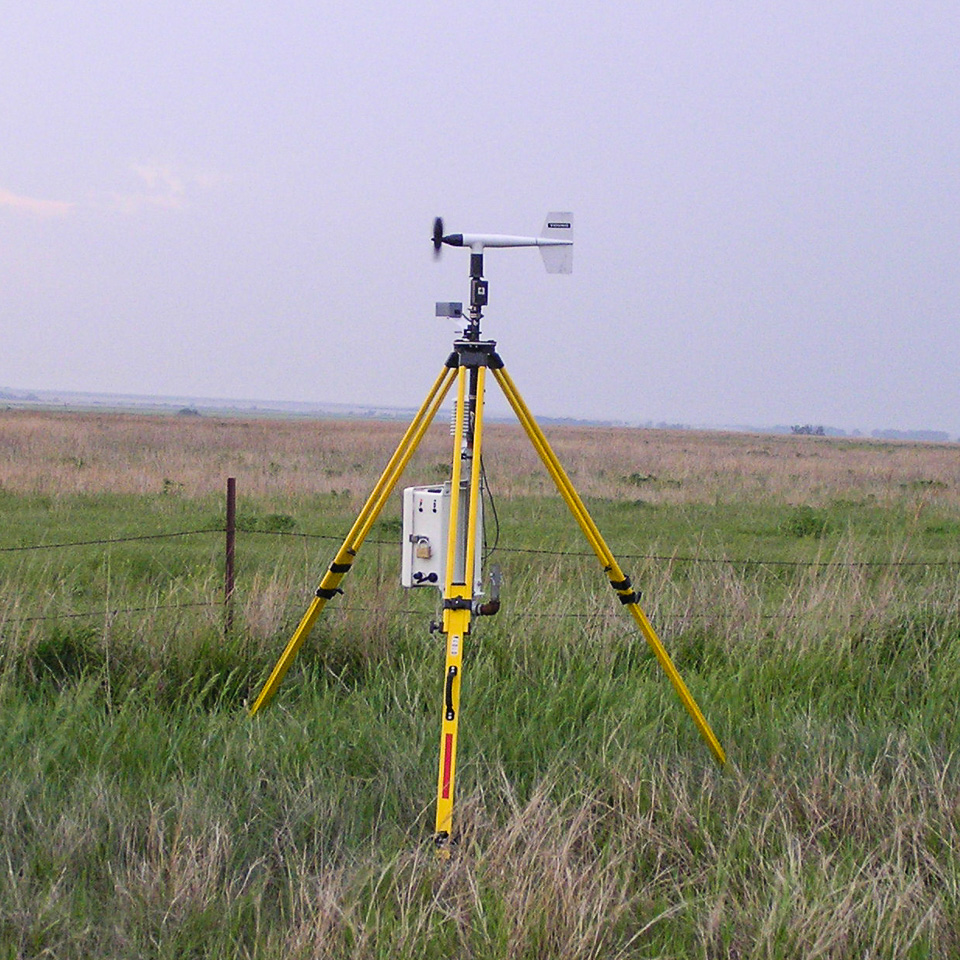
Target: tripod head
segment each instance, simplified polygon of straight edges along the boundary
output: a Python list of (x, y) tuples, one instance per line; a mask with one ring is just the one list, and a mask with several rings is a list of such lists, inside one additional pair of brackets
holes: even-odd
[(466, 339), (479, 339), (479, 322), (482, 316), (482, 308), (488, 304), (488, 283), (483, 277), (483, 252), (486, 247), (513, 247), (534, 246), (540, 249), (546, 270), (550, 273), (572, 273), (573, 214), (569, 212), (552, 212), (547, 215), (540, 237), (530, 237), (494, 234), (444, 233), (443, 219), (438, 217), (434, 220), (432, 239), (435, 259), (439, 258), (443, 245), (469, 248), (471, 252), (470, 262), (471, 294), (469, 319), (470, 323), (465, 333)]

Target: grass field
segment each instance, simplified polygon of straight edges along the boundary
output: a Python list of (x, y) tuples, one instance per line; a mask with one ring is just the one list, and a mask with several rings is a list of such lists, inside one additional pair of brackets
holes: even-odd
[[(954, 957), (960, 955), (960, 713), (960, 447), (947, 445), (574, 427), (546, 431), (730, 758), (720, 772), (628, 618), (517, 426), (489, 423), (484, 457), (501, 527), (496, 558), (505, 571), (503, 611), (475, 625), (464, 662), (457, 810), (460, 838), (453, 860), (438, 863), (431, 842), (442, 692), (443, 642), (426, 628), (438, 612), (435, 591), (402, 592), (398, 583), (399, 496), (383, 516), (269, 708), (252, 721), (245, 712), (404, 428), (392, 422), (257, 420), (0, 411), (0, 957), (501, 958), (639, 958)], [(238, 477), (238, 576), (233, 634), (223, 637), (223, 492), (227, 476)], [(434, 482), (446, 476), (451, 438), (439, 425), (426, 438), (404, 483)]]

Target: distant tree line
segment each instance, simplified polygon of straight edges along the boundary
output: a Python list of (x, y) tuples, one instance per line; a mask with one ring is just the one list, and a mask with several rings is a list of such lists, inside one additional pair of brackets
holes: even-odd
[[(870, 432), (870, 436), (875, 439), (892, 440), (905, 440), (919, 442), (946, 442), (950, 440), (950, 436), (946, 431), (923, 430), (876, 429)], [(848, 436), (858, 437), (864, 435), (858, 430), (854, 430), (851, 435), (841, 429), (819, 425), (805, 424), (790, 426), (791, 435), (829, 436), (842, 437)]]
[(897, 439), (927, 442), (941, 442), (950, 440), (949, 434), (943, 431), (923, 430), (905, 430), (883, 429), (872, 431), (871, 437), (882, 439)]

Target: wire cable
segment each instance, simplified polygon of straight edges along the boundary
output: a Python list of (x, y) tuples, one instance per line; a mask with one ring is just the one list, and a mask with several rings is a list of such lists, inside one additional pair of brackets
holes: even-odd
[[(784, 560), (756, 558), (709, 557), (686, 555), (618, 554), (618, 559), (662, 563), (710, 564), (734, 566), (755, 566), (801, 568), (960, 568), (960, 560), (853, 560), (845, 561), (823, 560)], [(20, 552), (123, 543), (225, 533), (225, 529), (220, 527), (174, 532), (105, 538), (90, 540), (0, 547), (0, 553)], [(505, 553), (593, 559), (595, 555), (587, 550), (563, 550), (529, 547), (509, 547), (500, 545), (500, 523), (492, 493), (484, 482), (495, 525), (494, 543), (485, 555), (485, 559), (497, 549)], [(278, 530), (247, 530), (237, 528), (244, 536), (257, 535), (325, 540), (342, 542), (342, 535)], [(396, 540), (368, 538), (367, 543), (390, 546), (396, 545)]]
[(494, 523), (494, 536), (493, 545), (488, 547), (486, 536), (486, 513), (484, 513), (484, 549), (483, 560), (485, 564), (498, 548), (500, 537), (500, 523), (492, 490), (489, 487), (482, 455), (481, 455), (480, 462), (481, 490), (486, 496)]
[(19, 552), (39, 550), (57, 549), (80, 546), (86, 546), (152, 540), (174, 538), (214, 533), (225, 533), (224, 528), (208, 528), (208, 529), (152, 534), (97, 539), (93, 540), (0, 547), (0, 553), (9, 552)]

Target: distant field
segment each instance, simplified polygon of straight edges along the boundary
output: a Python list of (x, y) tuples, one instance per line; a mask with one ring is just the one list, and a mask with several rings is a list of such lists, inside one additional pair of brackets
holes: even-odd
[[(188, 497), (220, 491), (224, 475), (238, 475), (249, 496), (291, 497), (346, 490), (366, 494), (406, 425), (395, 421), (257, 419), (0, 411), (0, 483), (6, 491), (21, 493), (157, 493), (169, 479)], [(642, 495), (652, 503), (681, 503), (768, 499), (822, 506), (838, 499), (891, 503), (910, 498), (947, 506), (960, 501), (960, 445), (768, 435), (568, 426), (549, 427), (550, 441), (583, 495), (627, 499)], [(519, 426), (494, 423), (487, 427), (486, 460), (506, 495), (541, 494), (549, 482)], [(431, 472), (448, 469), (449, 439), (442, 423), (425, 438), (417, 463)]]
[[(433, 590), (406, 594), (398, 587), (399, 496), (384, 514), (270, 708), (252, 722), (243, 708), (277, 658), (322, 572), (405, 427), (390, 421), (319, 421), (6, 411), (0, 413), (0, 915), (1, 957), (948, 957), (960, 955), (960, 713), (960, 445), (553, 426), (545, 431), (612, 548), (643, 593), (643, 604), (731, 758), (719, 772), (619, 604), (518, 426), (489, 424), (483, 454), (500, 524), (496, 559), (505, 570), (504, 610), (475, 626), (464, 663), (457, 857), (440, 865), (430, 848), (444, 663), (441, 643), (425, 629), (438, 612)], [(238, 578), (233, 634), (223, 637), (223, 492), (227, 476), (238, 478)], [(432, 428), (403, 483), (436, 482), (448, 473), (451, 443), (446, 422)]]

